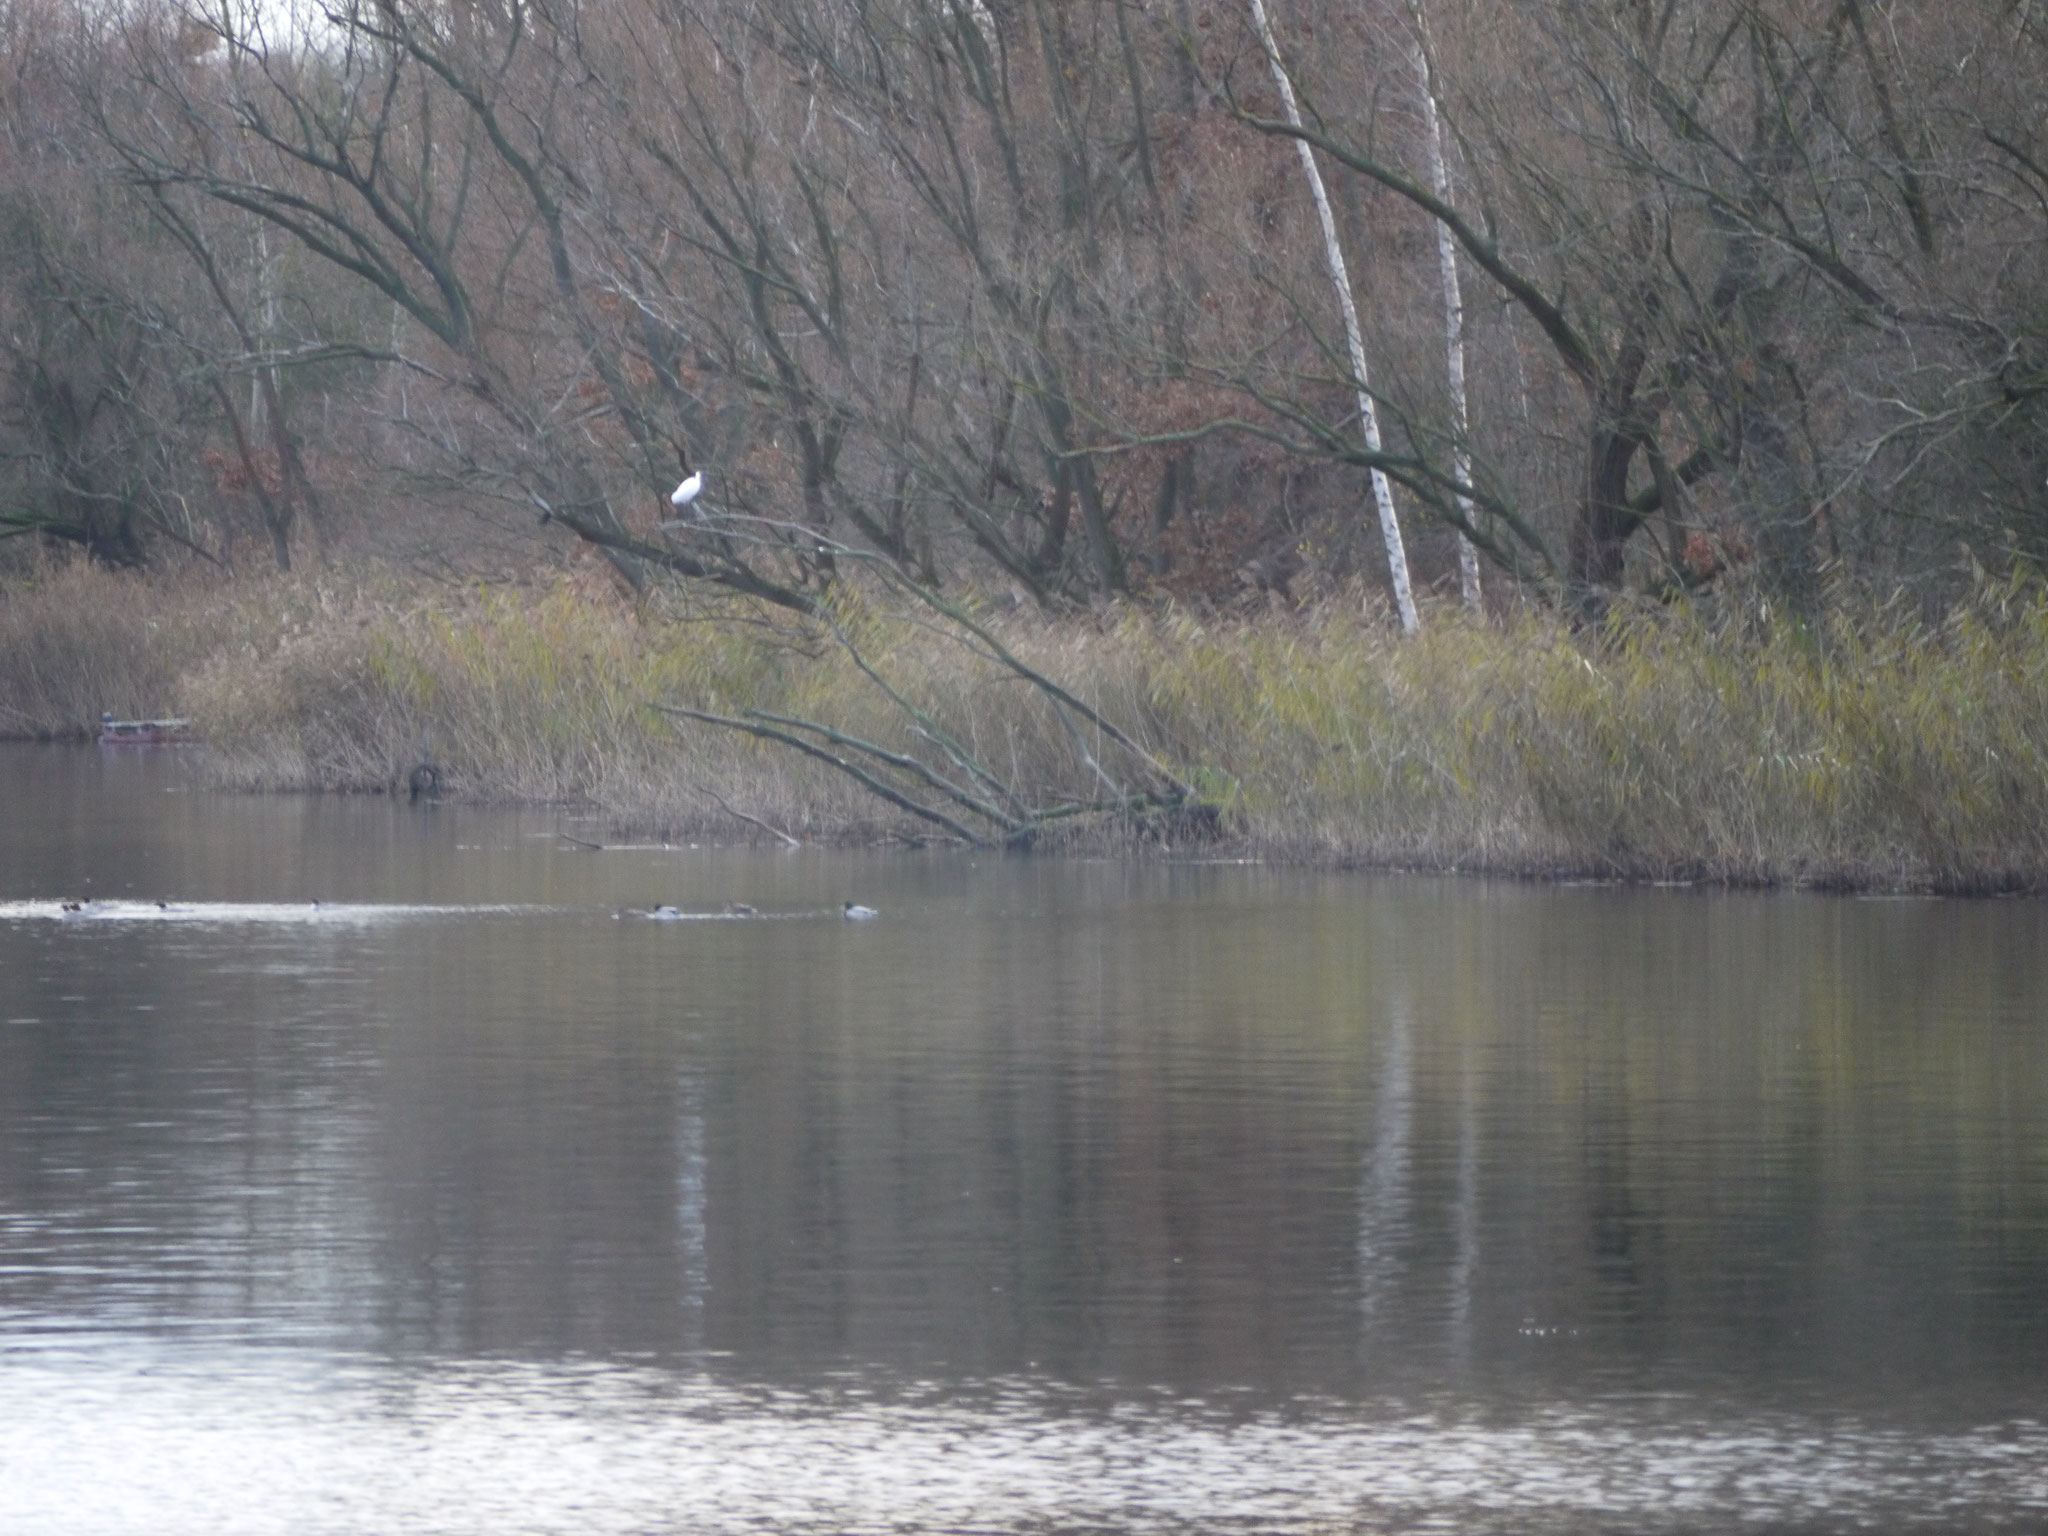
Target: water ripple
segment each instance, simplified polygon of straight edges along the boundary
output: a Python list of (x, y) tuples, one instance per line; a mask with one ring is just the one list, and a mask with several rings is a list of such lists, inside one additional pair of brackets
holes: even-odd
[(64, 1530), (79, 1536), (357, 1532), (994, 1532), (1102, 1529), (1125, 1531), (1568, 1531), (1593, 1523), (1651, 1532), (1767, 1522), (1772, 1530), (2032, 1528), (2048, 1513), (2048, 1428), (2034, 1421), (1933, 1436), (1859, 1423), (1760, 1417), (1717, 1423), (1678, 1404), (1602, 1404), (1537, 1412), (1512, 1422), (1313, 1405), (1249, 1413), (1194, 1400), (1103, 1403), (1097, 1395), (1028, 1380), (890, 1392), (766, 1389), (646, 1366), (459, 1363), (422, 1370), (264, 1351), (84, 1350), (58, 1336), (0, 1355), (0, 1464), (8, 1490), (0, 1533)]
[(163, 923), (216, 925), (363, 925), (424, 917), (471, 917), (495, 914), (545, 914), (561, 909), (537, 904), (430, 904), (315, 902), (171, 902), (116, 900), (73, 902), (50, 898), (0, 902), (0, 922), (55, 921), (66, 923)]

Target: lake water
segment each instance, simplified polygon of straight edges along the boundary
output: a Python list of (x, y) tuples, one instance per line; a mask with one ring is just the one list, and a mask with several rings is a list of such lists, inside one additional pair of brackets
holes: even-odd
[[(1891, 900), (1342, 876), (1238, 867), (704, 848), (578, 849), (602, 830), (566, 814), (204, 794), (176, 751), (0, 747), (0, 1533), (464, 1533), (2030, 1530), (2048, 1522), (2048, 903)], [(648, 920), (656, 900), (702, 917)]]

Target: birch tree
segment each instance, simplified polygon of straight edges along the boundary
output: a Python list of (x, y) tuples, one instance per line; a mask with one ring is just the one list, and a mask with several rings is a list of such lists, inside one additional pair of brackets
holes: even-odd
[[(1368, 452), (1378, 456), (1383, 450), (1375, 399), (1372, 394), (1363, 340), (1347, 267), (1326, 188), (1308, 138), (1296, 136), (1299, 157), (1319, 219), (1331, 281), (1343, 319), (1363, 438)], [(1403, 631), (1411, 634), (1419, 631), (1419, 617), (1413, 597), (1405, 547), (1392, 498), (1390, 480), (1377, 465), (1370, 470), (1370, 479), (1386, 552), (1393, 592)], [(1280, 97), (1285, 121), (1300, 133), (1302, 120), (1292, 81), (1283, 61), (1262, 0), (1249, 0), (1253, 20)]]
[[(1261, 132), (1295, 139), (1432, 221), (1492, 289), (1496, 309), (1548, 349), (1558, 443), (1572, 458), (1562, 500), (1565, 587), (1581, 613), (1597, 617), (1627, 579), (1638, 534), (1661, 527), (1667, 537), (1636, 556), (1646, 584), (1669, 591), (1743, 564), (1789, 602), (1813, 604), (1838, 554), (1838, 513), (1858, 480), (1881, 497), (1922, 471), (1924, 444), (1949, 423), (2024, 407), (2033, 375), (2030, 324), (1988, 312), (1982, 294), (2016, 289), (1992, 252), (2038, 240), (2039, 225), (1986, 197), (1972, 203), (1982, 227), (2012, 230), (1980, 246), (1974, 267), (1937, 246), (1959, 214), (1984, 152), (1964, 142), (1940, 157), (1959, 119), (1942, 73), (1977, 68), (2002, 24), (1990, 7), (1960, 7), (1938, 27), (1898, 11), (1880, 33), (1866, 0), (1807, 7), (1778, 0), (1604, 8), (1565, 0), (1532, 0), (1526, 7), (1450, 6), (1461, 78), (1432, 75), (1439, 114), (1454, 95), (1479, 186), (1466, 207), (1453, 205), (1447, 183), (1409, 170), (1383, 149), (1370, 122), (1317, 112), (1307, 124), (1289, 96), (1273, 119), (1238, 113)], [(1925, 501), (1861, 546), (1881, 562), (1916, 518), (1954, 515)], [(1910, 25), (1912, 42), (1886, 39)]]
[[(1455, 240), (1447, 226), (1439, 220), (1434, 225), (1444, 309), (1447, 387), (1453, 427), (1453, 477), (1460, 489), (1454, 493), (1463, 524), (1471, 525), (1476, 512), (1469, 490), (1473, 467), (1469, 441), (1470, 426), (1466, 384), (1465, 323)], [(1430, 62), (1423, 14), (1418, 6), (1413, 17), (1417, 32), (1414, 59), (1424, 115), (1424, 141), (1434, 193), (1448, 207), (1453, 201), (1433, 67)], [(1478, 551), (1470, 536), (1460, 530), (1457, 539), (1461, 600), (1470, 611), (1482, 610), (1483, 598)]]

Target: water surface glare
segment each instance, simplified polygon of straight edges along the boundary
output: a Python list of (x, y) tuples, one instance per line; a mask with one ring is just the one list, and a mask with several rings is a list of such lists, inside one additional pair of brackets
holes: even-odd
[(124, 1533), (2038, 1530), (2048, 1509), (2048, 906), (1510, 885), (1206, 867), (650, 846), (592, 852), (602, 828), (572, 818), (371, 801), (222, 798), (195, 791), (177, 753), (0, 747), (0, 1534)]
[(1955, 1528), (1995, 1504), (2048, 1502), (2048, 1429), (1931, 1436), (1764, 1417), (1708, 1428), (1644, 1405), (1628, 1411), (1550, 1408), (1505, 1426), (1438, 1415), (1370, 1417), (1330, 1404), (1244, 1411), (1207, 1401), (1144, 1393), (1113, 1404), (1032, 1381), (920, 1384), (882, 1394), (854, 1379), (805, 1391), (734, 1387), (710, 1375), (629, 1366), (470, 1365), (393, 1374), (389, 1362), (276, 1358), (220, 1364), (155, 1351), (147, 1368), (113, 1380), (61, 1358), (11, 1364), (5, 1463), (36, 1468), (7, 1518), (14, 1529), (80, 1532), (647, 1531), (900, 1532), (996, 1529), (1517, 1531), (1595, 1518), (1636, 1529), (1689, 1529), (1708, 1519), (1779, 1529), (1789, 1523), (1852, 1526)]

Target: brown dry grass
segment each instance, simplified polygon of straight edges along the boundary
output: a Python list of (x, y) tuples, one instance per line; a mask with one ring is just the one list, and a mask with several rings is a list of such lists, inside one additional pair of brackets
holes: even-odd
[(182, 695), (182, 678), (193, 665), (219, 650), (225, 637), (219, 611), (202, 590), (168, 582), (147, 585), (70, 562), (35, 563), (0, 586), (0, 737), (46, 739), (81, 738), (94, 734), (103, 711), (128, 719), (175, 714)]
[[(2035, 587), (1990, 589), (1941, 627), (1883, 607), (1807, 625), (1732, 604), (1719, 619), (1670, 609), (1630, 614), (1587, 636), (1540, 615), (1488, 626), (1439, 612), (1419, 640), (1404, 641), (1355, 605), (1251, 622), (1205, 623), (1184, 614), (1130, 613), (1106, 622), (1002, 621), (1005, 643), (1129, 728), (1221, 810), (1221, 834), (1241, 851), (1298, 861), (1942, 890), (2035, 887), (2048, 875), (2048, 599)], [(203, 728), (219, 783), (249, 790), (381, 791), (400, 787), (426, 744), (451, 793), (485, 799), (598, 804), (622, 827), (669, 833), (749, 833), (725, 806), (807, 839), (922, 832), (831, 771), (777, 747), (661, 714), (674, 701), (725, 713), (748, 706), (818, 720), (904, 751), (920, 745), (910, 721), (829, 637), (686, 608), (633, 610), (567, 587), (450, 591), (377, 579), (272, 581), (209, 589), (74, 571), (47, 573), (0, 596), (0, 707), (19, 732), (76, 734), (104, 709), (190, 712)], [(1040, 803), (1096, 791), (1091, 757), (1114, 779), (1136, 778), (1108, 744), (1067, 728), (1033, 691), (916, 617), (848, 599), (838, 618), (871, 666), (992, 773)], [(1109, 827), (1094, 842), (1129, 842), (1129, 828)]]

